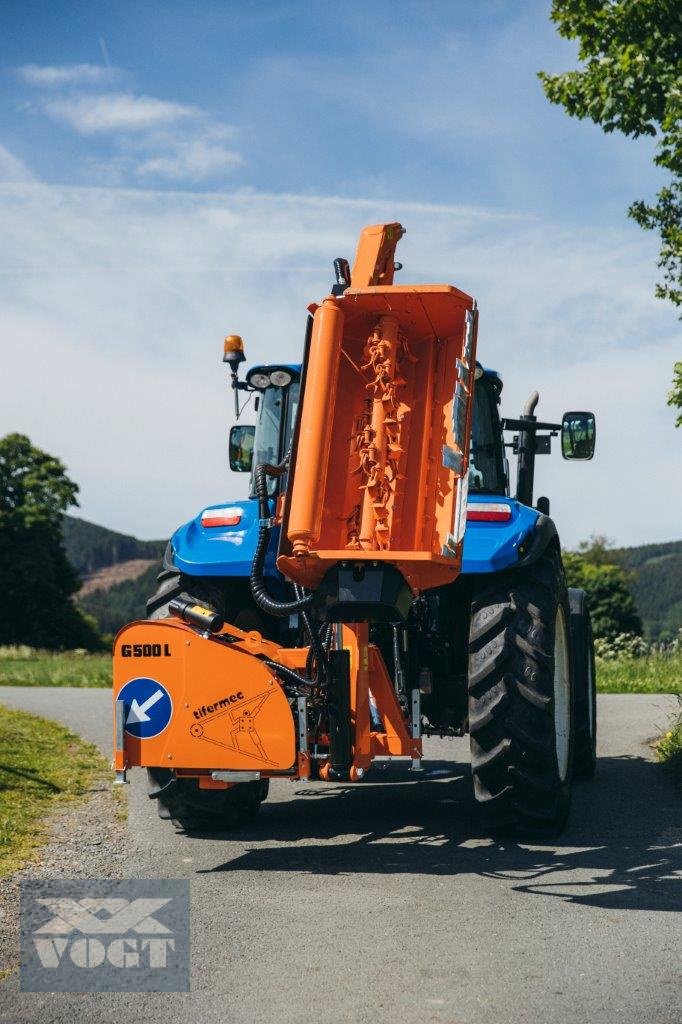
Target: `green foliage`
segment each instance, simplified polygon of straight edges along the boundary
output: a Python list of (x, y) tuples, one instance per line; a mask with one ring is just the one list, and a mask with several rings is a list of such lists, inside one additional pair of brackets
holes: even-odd
[(655, 641), (668, 641), (674, 638), (682, 626), (682, 542), (678, 541), (630, 548), (614, 549), (607, 553), (612, 561), (630, 572), (630, 588), (633, 595), (648, 638)]
[(0, 685), (25, 686), (70, 686), (91, 688), (98, 687), (110, 687), (112, 683), (112, 662), (110, 653), (91, 654), (82, 649), (78, 650), (58, 652), (34, 649), (25, 645), (0, 647)]
[(632, 693), (665, 693), (682, 694), (682, 632), (668, 644), (648, 644), (640, 637), (629, 634), (622, 634), (610, 640), (595, 638), (596, 674), (598, 691), (603, 692)]
[(29, 438), (14, 432), (0, 439), (0, 528), (25, 528), (37, 525), (53, 528), (58, 527), (60, 515), (66, 508), (77, 504), (78, 487), (66, 475), (65, 467), (59, 460), (31, 445)]
[[(564, 552), (563, 560), (569, 587), (583, 588), (587, 595), (595, 637), (611, 640), (623, 633), (641, 635), (642, 625), (635, 602), (629, 588), (629, 575), (621, 566), (602, 561), (605, 549), (600, 545), (595, 554), (596, 561), (591, 560), (589, 547), (584, 547), (581, 552)], [(603, 538), (597, 538), (601, 544)]]
[(682, 626), (682, 542), (671, 542), (646, 545), (630, 548), (614, 549), (607, 538), (596, 536), (578, 546), (577, 554), (589, 563), (596, 566), (611, 565), (618, 566), (625, 571), (628, 588), (633, 597), (647, 640), (657, 642), (668, 642), (676, 638)]
[(682, 426), (682, 361), (674, 363), (674, 371), (673, 386), (668, 395), (668, 405), (679, 410), (676, 422), (677, 427)]
[(95, 778), (106, 776), (107, 768), (105, 759), (92, 745), (85, 743), (58, 723), (0, 706), (0, 748), (4, 752), (0, 769), (0, 877), (18, 869), (33, 855), (36, 848), (45, 837), (44, 816), (54, 803), (61, 803), (85, 794)]
[(597, 665), (598, 691), (602, 693), (682, 693), (682, 657), (674, 661), (661, 662), (654, 656), (646, 658), (604, 662)]
[(123, 581), (105, 590), (93, 591), (79, 599), (80, 606), (95, 619), (101, 632), (113, 635), (124, 625), (132, 620), (144, 618), (146, 602), (157, 586), (157, 576), (161, 568), (161, 562), (148, 569), (137, 578)]
[(605, 661), (620, 661), (626, 659), (632, 659), (646, 656), (649, 652), (649, 646), (642, 637), (631, 633), (622, 633), (609, 640), (603, 637), (594, 637), (594, 643), (595, 657)]
[(586, 561), (593, 565), (598, 566), (609, 564), (613, 564), (614, 560), (612, 555), (613, 543), (610, 539), (602, 535), (592, 535), (589, 540), (582, 541), (578, 544), (577, 553)]
[(670, 654), (653, 650), (644, 656), (638, 657), (622, 656), (618, 658), (597, 658), (596, 665), (597, 688), (599, 692), (610, 693), (663, 693), (682, 694), (682, 653)]
[[(673, 541), (648, 544), (625, 548), (613, 548), (609, 542), (608, 555), (608, 560), (615, 564), (619, 564), (636, 573), (646, 565), (662, 565), (678, 557), (682, 557), (682, 541)], [(589, 541), (588, 546), (593, 542)]]
[(156, 540), (142, 541), (132, 536), (122, 534), (71, 516), (66, 515), (61, 518), (65, 550), (70, 562), (81, 576), (90, 574), (101, 568), (134, 559), (162, 558), (166, 545), (166, 541)]
[(592, 120), (607, 132), (618, 131), (629, 137), (652, 136), (658, 139), (655, 163), (669, 173), (671, 179), (660, 190), (653, 204), (638, 200), (631, 205), (629, 214), (642, 228), (658, 230), (662, 242), (658, 266), (663, 272), (663, 279), (656, 290), (658, 296), (682, 306), (682, 6), (678, 0), (553, 0), (551, 17), (563, 37), (578, 40), (581, 69), (555, 75), (539, 72), (545, 93), (551, 102), (562, 105), (569, 115)]
[(77, 485), (69, 479), (61, 462), (32, 445), (25, 435), (10, 434), (0, 440), (0, 564), (2, 576), (0, 584), (0, 644), (23, 643), (50, 648), (69, 647), (97, 648), (100, 641), (92, 624), (70, 599), (79, 587), (78, 577), (66, 556), (61, 537), (61, 517), (64, 510), (77, 502)]
[(680, 704), (678, 710), (672, 717), (669, 729), (665, 732), (656, 745), (657, 756), (673, 773), (676, 778), (682, 782), (682, 697), (678, 697)]

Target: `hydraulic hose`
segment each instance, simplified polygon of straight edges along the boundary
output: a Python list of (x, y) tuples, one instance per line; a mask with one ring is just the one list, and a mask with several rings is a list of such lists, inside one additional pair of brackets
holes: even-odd
[[(307, 661), (306, 669), (311, 677), (313, 676), (313, 664), (317, 670), (315, 675), (320, 682), (327, 674), (327, 654), (324, 640), (314, 623), (307, 609), (301, 609), (300, 614), (304, 629), (310, 642), (310, 650)], [(296, 598), (301, 601), (307, 596), (303, 587), (298, 584), (294, 583), (293, 588)]]
[(314, 682), (300, 675), (294, 670), (277, 662), (267, 659), (263, 659), (263, 663), (279, 675), (284, 682), (294, 686), (299, 694), (302, 687), (306, 694), (310, 694), (315, 688)]
[(290, 451), (278, 465), (262, 463), (257, 464), (254, 474), (254, 483), (259, 505), (260, 523), (258, 537), (250, 574), (250, 590), (256, 604), (262, 611), (276, 617), (284, 617), (301, 612), (312, 604), (312, 594), (292, 601), (282, 602), (275, 599), (269, 594), (264, 576), (264, 564), (272, 527), (270, 516), (269, 501), (267, 481), (268, 477), (279, 477), (285, 473), (289, 464)]

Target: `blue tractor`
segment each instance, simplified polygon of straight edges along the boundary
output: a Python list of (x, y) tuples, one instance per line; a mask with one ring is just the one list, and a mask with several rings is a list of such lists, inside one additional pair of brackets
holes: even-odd
[[(535, 455), (549, 453), (552, 437), (558, 437), (564, 459), (591, 460), (595, 442), (595, 416), (587, 411), (566, 412), (560, 424), (536, 419), (537, 391), (532, 394), (518, 419), (503, 419), (499, 413), (503, 383), (497, 372), (476, 364), (462, 572), (453, 583), (428, 590), (415, 599), (405, 627), (397, 622), (373, 622), (371, 635), (400, 691), (407, 673), (420, 693), (420, 727), (423, 735), (470, 736), (474, 794), (492, 824), (548, 834), (561, 830), (569, 809), (571, 777), (590, 777), (595, 770), (596, 708), (593, 640), (585, 593), (566, 586), (557, 529), (549, 514), (549, 499), (533, 497)], [(294, 436), (303, 377), (300, 364), (255, 365), (239, 380), (238, 372), (245, 355), (240, 337), (226, 338), (224, 360), (231, 370), (237, 416), (240, 396), (249, 394), (256, 425), (236, 424), (229, 433), (230, 470), (251, 475), (250, 497), (206, 506), (195, 518), (177, 529), (167, 547), (157, 587), (146, 608), (150, 619), (166, 618), (186, 600), (200, 603), (240, 629), (254, 630), (283, 647), (305, 644), (311, 616), (297, 613), (270, 615), (253, 595), (252, 570), (263, 522), (262, 490), (259, 503), (256, 466), (284, 464)], [(157, 799), (159, 812), (187, 828), (210, 826), (259, 805), (268, 784), (246, 783), (224, 792), (198, 788), (193, 780), (178, 780), (162, 769), (150, 771), (151, 795)], [(271, 528), (262, 569), (272, 600), (284, 608), (292, 598), (291, 585), (276, 568), (280, 529)], [(286, 476), (268, 477), (268, 511), (274, 517)], [(347, 262), (337, 259), (334, 295), (348, 287)], [(516, 491), (511, 495), (508, 449), (517, 457)], [(311, 318), (305, 340), (310, 343)]]

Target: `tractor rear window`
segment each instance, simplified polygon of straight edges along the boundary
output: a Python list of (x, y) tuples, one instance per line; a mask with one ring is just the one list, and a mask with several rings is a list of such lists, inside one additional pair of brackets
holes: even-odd
[[(261, 408), (256, 430), (253, 466), (262, 463), (277, 464), (280, 460), (280, 432), (284, 394), (281, 388), (270, 387), (263, 392), (261, 398)], [(271, 494), (275, 493), (277, 483), (275, 478), (268, 478), (268, 489)]]
[(506, 494), (506, 481), (501, 429), (497, 406), (497, 398), (494, 387), (484, 377), (476, 382), (474, 392), (474, 409), (471, 442), (469, 472), (469, 491), (482, 491), (500, 494)]
[[(262, 462), (273, 464), (279, 463), (286, 453), (290, 443), (298, 407), (299, 385), (296, 381), (287, 389), (271, 387), (262, 392), (260, 413), (256, 430), (253, 465), (255, 466)], [(277, 492), (278, 480), (272, 476), (268, 481), (268, 489), (271, 496)], [(286, 421), (282, 438), (282, 419), (286, 403)]]

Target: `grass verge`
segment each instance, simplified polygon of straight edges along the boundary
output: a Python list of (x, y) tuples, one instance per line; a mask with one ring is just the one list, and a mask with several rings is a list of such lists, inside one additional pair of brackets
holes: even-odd
[(90, 654), (79, 651), (55, 652), (37, 650), (29, 647), (0, 647), (0, 685), (35, 686), (111, 687), (112, 682), (111, 654), (106, 653)]
[[(42, 651), (27, 647), (0, 647), (0, 685), (43, 686), (110, 687), (112, 682), (111, 656), (107, 653), (94, 655), (79, 651), (59, 652)], [(597, 688), (600, 693), (663, 693), (682, 694), (682, 653), (664, 654), (654, 652), (640, 657), (597, 658)]]
[(93, 782), (107, 774), (109, 768), (104, 758), (95, 747), (81, 740), (62, 725), (18, 710), (12, 710), (0, 705), (0, 876), (16, 871), (33, 856), (47, 834), (44, 823), (45, 814), (57, 805), (85, 794)]
[(679, 708), (672, 717), (670, 727), (657, 742), (655, 746), (658, 759), (671, 771), (678, 781), (682, 783), (682, 698), (678, 698), (680, 702)]
[(615, 659), (597, 659), (596, 668), (597, 690), (603, 693), (662, 693), (682, 694), (682, 653), (671, 655), (662, 655), (653, 653), (640, 657), (627, 657)]

